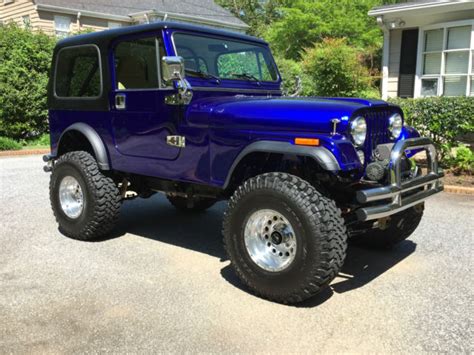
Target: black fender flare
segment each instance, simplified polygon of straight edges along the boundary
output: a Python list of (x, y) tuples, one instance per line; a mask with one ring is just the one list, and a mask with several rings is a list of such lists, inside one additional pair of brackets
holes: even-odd
[(306, 156), (313, 159), (325, 170), (335, 172), (341, 170), (338, 162), (334, 155), (325, 147), (319, 147), (294, 145), (288, 142), (268, 141), (257, 141), (249, 145), (242, 150), (234, 161), (228, 173), (224, 184), (224, 188), (227, 188), (229, 184), (235, 169), (241, 160), (250, 153), (259, 152), (276, 153), (289, 155)]
[(105, 145), (96, 130), (90, 126), (84, 123), (75, 123), (65, 129), (61, 135), (58, 143), (58, 147), (59, 147), (64, 136), (68, 132), (73, 131), (77, 131), (84, 135), (91, 145), (93, 149), (98, 165), (101, 170), (110, 170), (110, 166), (107, 151)]

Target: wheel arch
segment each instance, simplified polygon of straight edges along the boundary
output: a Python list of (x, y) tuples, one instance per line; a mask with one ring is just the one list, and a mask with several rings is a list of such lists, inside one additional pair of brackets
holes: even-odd
[(110, 170), (110, 164), (107, 150), (103, 141), (95, 129), (84, 123), (75, 123), (64, 130), (60, 137), (58, 142), (57, 155), (58, 157), (67, 152), (83, 148), (94, 156), (101, 170)]
[(338, 162), (333, 154), (326, 147), (315, 147), (294, 145), (287, 142), (267, 141), (258, 141), (249, 145), (241, 151), (232, 164), (227, 175), (223, 188), (226, 189), (232, 185), (232, 181), (236, 173), (242, 166), (246, 159), (253, 155), (258, 154), (274, 156), (276, 155), (290, 157), (305, 157), (310, 159), (324, 171), (335, 172), (341, 170)]

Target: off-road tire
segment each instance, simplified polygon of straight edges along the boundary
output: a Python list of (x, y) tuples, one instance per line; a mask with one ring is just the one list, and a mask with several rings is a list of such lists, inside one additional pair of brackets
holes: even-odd
[[(247, 287), (257, 295), (270, 300), (287, 304), (298, 303), (315, 295), (329, 285), (341, 268), (345, 259), (347, 244), (347, 233), (341, 213), (334, 201), (324, 196), (307, 182), (295, 176), (284, 173), (267, 173), (249, 179), (235, 191), (229, 202), (228, 208), (224, 216), (223, 229), (224, 245), (232, 266), (238, 276)], [(297, 246), (295, 258), (291, 264), (281, 271), (271, 272), (265, 270), (252, 261), (244, 241), (244, 227), (249, 217), (253, 212), (268, 208), (277, 211), (285, 216), (290, 222), (295, 231)]]
[(197, 197), (195, 198), (191, 207), (189, 206), (187, 198), (179, 196), (173, 196), (167, 195), (167, 198), (172, 205), (177, 209), (181, 211), (188, 212), (202, 212), (211, 207), (216, 203), (216, 200), (211, 198), (203, 198)]
[(424, 209), (424, 203), (420, 203), (420, 204), (393, 215), (389, 217), (386, 228), (382, 229), (372, 229), (360, 235), (351, 238), (351, 244), (378, 249), (390, 249), (408, 238), (417, 228), (422, 218)]
[[(104, 175), (99, 169), (96, 161), (89, 153), (82, 151), (67, 152), (59, 158), (54, 165), (50, 181), (50, 198), (53, 211), (61, 233), (70, 238), (87, 241), (91, 241), (104, 237), (110, 233), (116, 224), (119, 214), (121, 203), (121, 197), (117, 186), (112, 179)], [(62, 210), (59, 199), (59, 188), (61, 181), (66, 176), (73, 176), (79, 183), (83, 192), (84, 200), (84, 206), (81, 214), (75, 219), (69, 218)]]

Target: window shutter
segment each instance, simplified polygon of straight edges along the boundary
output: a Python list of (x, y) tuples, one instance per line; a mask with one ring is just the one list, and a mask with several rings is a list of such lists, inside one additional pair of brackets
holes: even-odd
[(413, 97), (414, 93), (414, 86), (416, 70), (418, 38), (418, 29), (414, 29), (410, 30), (404, 30), (402, 33), (401, 54), (400, 59), (400, 68), (398, 86), (398, 96), (406, 98), (409, 97)]

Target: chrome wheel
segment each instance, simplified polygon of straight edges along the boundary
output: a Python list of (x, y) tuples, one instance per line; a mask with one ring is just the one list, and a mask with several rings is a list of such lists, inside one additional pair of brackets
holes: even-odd
[(257, 265), (265, 270), (273, 272), (284, 270), (292, 263), (295, 258), (297, 244), (295, 234), (293, 228), (287, 219), (280, 213), (270, 209), (266, 209), (257, 211), (250, 215), (245, 225), (244, 236), (246, 248), (251, 258)]
[(84, 199), (82, 189), (78, 181), (74, 177), (70, 176), (65, 176), (61, 181), (59, 188), (59, 195), (60, 205), (62, 210), (66, 216), (72, 219), (78, 218), (81, 214), (83, 210), (84, 203)]

